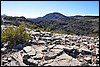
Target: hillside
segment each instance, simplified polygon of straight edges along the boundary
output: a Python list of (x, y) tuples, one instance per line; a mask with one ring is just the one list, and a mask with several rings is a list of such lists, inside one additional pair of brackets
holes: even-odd
[(32, 20), (34, 22), (46, 21), (55, 20), (62, 20), (67, 18), (69, 17), (64, 16), (64, 15), (57, 12), (53, 12), (55, 13), (50, 13), (45, 15), (45, 16), (37, 18)]
[(70, 16), (70, 17), (62, 15), (62, 14), (55, 12), (57, 13), (53, 12), (55, 13), (50, 13), (42, 17), (37, 18), (32, 20), (33, 19), (30, 19), (34, 22), (38, 22), (36, 23), (42, 26), (47, 28), (47, 27), (54, 31), (60, 31), (62, 33), (75, 34), (80, 35), (95, 36), (95, 35), (98, 36), (99, 30), (99, 17), (97, 16)]
[[(99, 17), (91, 16), (75, 16), (67, 17), (61, 14), (57, 13), (55, 14), (52, 13), (40, 18), (46, 18), (38, 22), (34, 22), (30, 20), (28, 20), (24, 17), (20, 17), (4, 16), (1, 17), (2, 21), (1, 28), (1, 66), (99, 66), (99, 38), (98, 33), (99, 33)], [(47, 18), (49, 20), (44, 20)], [(93, 37), (97, 35), (98, 37)], [(89, 36), (93, 36), (92, 38)], [(62, 34), (65, 33), (67, 34)], [(83, 36), (86, 35), (88, 36)]]
[[(57, 34), (49, 32), (44, 31), (40, 31), (32, 30), (28, 28), (24, 28), (23, 26), (9, 26), (1, 25), (1, 31), (2, 29), (1, 36), (1, 42), (2, 40), (1, 47), (1, 66), (99, 66), (99, 37), (95, 37), (81, 36), (74, 35), (62, 34)], [(30, 38), (31, 36), (31, 40)], [(8, 38), (5, 38), (6, 37)]]
[(15, 20), (16, 21), (16, 25), (22, 23), (20, 22), (25, 22), (25, 24), (29, 26), (33, 24), (35, 24), (35, 28), (34, 25), (30, 27), (32, 27), (32, 29), (36, 28), (34, 29), (38, 28), (42, 28), (46, 29), (47, 28), (51, 31), (59, 33), (63, 33), (67, 34), (65, 33), (70, 34), (82, 35), (91, 36), (99, 36), (99, 16), (83, 16), (79, 15), (73, 16), (66, 16), (60, 13), (56, 12), (52, 13), (51, 13), (44, 15), (46, 16), (35, 18), (36, 19), (22, 17), (17, 18), (19, 17), (10, 17), (9, 19), (9, 16), (3, 18), (6, 20), (12, 21), (11, 22)]

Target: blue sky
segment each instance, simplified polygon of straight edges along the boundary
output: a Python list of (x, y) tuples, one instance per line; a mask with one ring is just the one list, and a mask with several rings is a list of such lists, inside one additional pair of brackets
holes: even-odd
[(1, 1), (1, 14), (5, 14), (9, 16), (25, 16), (27, 18), (34, 18), (41, 17), (49, 13), (58, 12), (59, 12), (67, 16), (82, 15), (92, 15), (99, 16), (99, 1)]

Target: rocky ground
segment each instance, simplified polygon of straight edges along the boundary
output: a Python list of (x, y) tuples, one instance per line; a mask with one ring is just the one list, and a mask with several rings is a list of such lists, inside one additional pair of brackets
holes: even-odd
[(73, 35), (61, 34), (53, 34), (49, 32), (41, 32), (43, 31), (39, 32), (31, 31), (29, 32), (30, 34), (33, 38), (32, 42), (30, 39), (29, 41), (26, 45), (26, 46), (22, 44), (19, 44), (13, 48), (8, 47), (7, 44), (8, 43), (1, 44), (2, 48), (1, 46), (1, 66), (99, 66), (99, 37), (95, 37), (94, 39), (94, 37), (82, 36)]

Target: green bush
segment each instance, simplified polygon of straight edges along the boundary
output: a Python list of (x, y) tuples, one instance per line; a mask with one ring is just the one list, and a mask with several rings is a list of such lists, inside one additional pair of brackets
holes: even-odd
[(40, 28), (36, 28), (36, 32), (40, 32)]
[(10, 27), (6, 27), (8, 28), (4, 31), (5, 32), (1, 31), (1, 43), (5, 42), (10, 41), (10, 44), (15, 44), (16, 45), (20, 43), (22, 44), (26, 42), (31, 39), (32, 39), (30, 35), (26, 32), (25, 27), (23, 24), (21, 25), (20, 26), (15, 28)]
[(44, 28), (38, 28), (40, 27), (36, 28), (36, 32), (45, 31)]
[(38, 28), (37, 27), (36, 23), (32, 23), (34, 24), (29, 24), (29, 28), (34, 29)]
[(48, 32), (52, 31), (48, 28), (46, 28), (46, 31)]
[(4, 31), (1, 31), (1, 43), (4, 42), (6, 42), (7, 41), (6, 34)]
[(17, 24), (16, 21), (12, 21), (12, 24), (15, 25)]

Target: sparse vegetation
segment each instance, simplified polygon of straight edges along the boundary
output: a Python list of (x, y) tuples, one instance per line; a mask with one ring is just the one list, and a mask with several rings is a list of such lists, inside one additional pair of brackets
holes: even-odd
[[(75, 16), (71, 17), (68, 17), (64, 16), (59, 13), (53, 13), (48, 15), (47, 15), (40, 18), (32, 19), (31, 20), (27, 19), (24, 17), (23, 16), (19, 17), (14, 17), (8, 16), (3, 19), (7, 20), (14, 21), (8, 24), (12, 24), (18, 26), (24, 21), (24, 23), (27, 27), (28, 28), (32, 29), (36, 29), (36, 31), (41, 31), (39, 30), (50, 32), (65, 34), (73, 34), (71, 35), (75, 34), (78, 35), (93, 36), (99, 36), (98, 34), (99, 28), (98, 30), (99, 26), (99, 17), (97, 16), (81, 16), (75, 17), (77, 16), (73, 17)], [(17, 20), (16, 22), (15, 24), (15, 20)], [(3, 24), (7, 24), (9, 23), (5, 23)], [(50, 15), (50, 17), (48, 16)], [(64, 19), (61, 19), (62, 18)]]
[(10, 27), (6, 27), (8, 28), (4, 31), (1, 31), (1, 43), (5, 42), (10, 41), (10, 44), (12, 44), (16, 45), (20, 43), (24, 43), (28, 41), (30, 38), (31, 40), (31, 36), (26, 32), (24, 24), (21, 25), (15, 28)]

